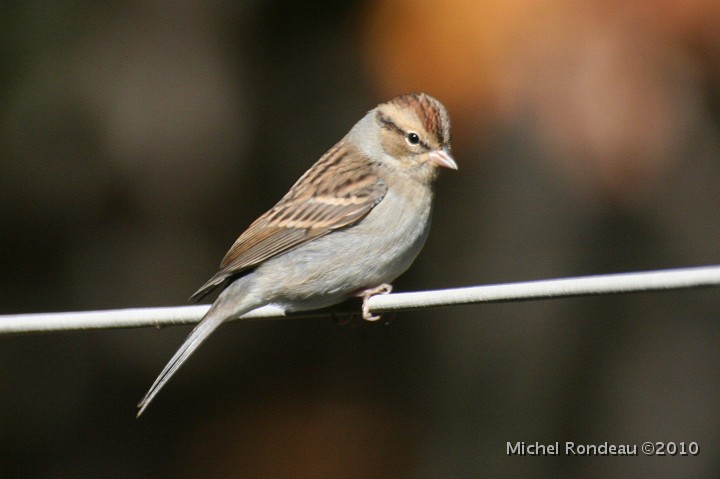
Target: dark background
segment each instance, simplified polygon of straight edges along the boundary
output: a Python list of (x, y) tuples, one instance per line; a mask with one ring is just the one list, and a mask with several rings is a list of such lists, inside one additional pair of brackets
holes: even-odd
[[(556, 1), (338, 1), (294, 2), (268, 1), (32, 1), (3, 3), (0, 23), (0, 313), (179, 305), (209, 277), (238, 233), (283, 195), (296, 178), (373, 106), (403, 92), (424, 90), (442, 100), (451, 112), (458, 172), (442, 172), (432, 234), (416, 265), (394, 285), (400, 291), (719, 263), (720, 251), (720, 3), (712, 0)], [(463, 307), (403, 313), (390, 321), (339, 326), (329, 319), (236, 322), (222, 327), (179, 373), (139, 421), (134, 406), (189, 331), (190, 327), (0, 336), (0, 478), (290, 477), (294, 478), (581, 477), (718, 477), (720, 473), (720, 298), (716, 289)], [(507, 457), (507, 441), (639, 444), (644, 441), (699, 442), (699, 457), (629, 458)]]

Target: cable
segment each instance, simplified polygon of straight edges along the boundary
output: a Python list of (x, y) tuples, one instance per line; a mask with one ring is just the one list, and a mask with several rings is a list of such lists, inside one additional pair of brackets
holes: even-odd
[[(720, 265), (679, 269), (589, 276), (448, 289), (374, 296), (369, 301), (371, 312), (378, 313), (467, 304), (548, 299), (592, 295), (600, 295), (684, 289), (720, 286)], [(0, 315), (0, 334), (137, 327), (157, 327), (197, 323), (208, 309), (208, 305), (193, 306), (123, 309), (119, 310)], [(360, 313), (359, 303), (352, 306), (346, 305), (327, 310), (299, 313), (286, 313), (282, 308), (270, 305), (252, 311), (237, 319), (271, 319), (339, 314)]]

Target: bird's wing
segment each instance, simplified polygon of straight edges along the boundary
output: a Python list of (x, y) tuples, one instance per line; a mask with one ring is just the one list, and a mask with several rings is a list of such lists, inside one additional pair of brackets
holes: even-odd
[[(235, 242), (222, 260), (219, 271), (190, 298), (198, 300), (233, 276), (334, 230), (354, 224), (366, 216), (383, 198), (387, 191), (387, 184), (367, 168), (367, 160), (336, 145), (303, 175), (280, 202), (254, 222)], [(329, 183), (328, 176), (333, 180)]]

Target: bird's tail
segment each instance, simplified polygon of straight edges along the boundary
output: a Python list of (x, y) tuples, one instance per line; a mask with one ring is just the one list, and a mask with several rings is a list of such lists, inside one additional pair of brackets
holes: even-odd
[(233, 307), (233, 311), (229, 311), (225, 299), (221, 295), (211, 307), (200, 322), (192, 331), (164, 368), (141, 401), (137, 405), (138, 408), (137, 417), (141, 415), (160, 390), (199, 346), (203, 342), (228, 318), (238, 316), (254, 308), (255, 305), (239, 309)]

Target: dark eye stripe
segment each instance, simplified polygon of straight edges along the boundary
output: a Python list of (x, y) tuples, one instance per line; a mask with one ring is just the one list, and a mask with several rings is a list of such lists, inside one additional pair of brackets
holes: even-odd
[(405, 136), (406, 132), (395, 124), (393, 121), (383, 115), (378, 111), (378, 119), (383, 125), (384, 126), (390, 129), (394, 130), (399, 133), (403, 136)]
[(425, 150), (428, 150), (429, 152), (430, 148), (429, 145), (425, 142), (421, 140), (420, 141), (418, 144), (419, 146)]
[[(383, 126), (393, 130), (399, 133), (402, 137), (407, 137), (408, 133), (404, 130), (398, 126), (391, 120), (383, 115), (378, 111), (378, 116), (377, 114), (378, 119)], [(421, 139), (417, 145), (426, 150), (431, 150), (428, 144)]]

